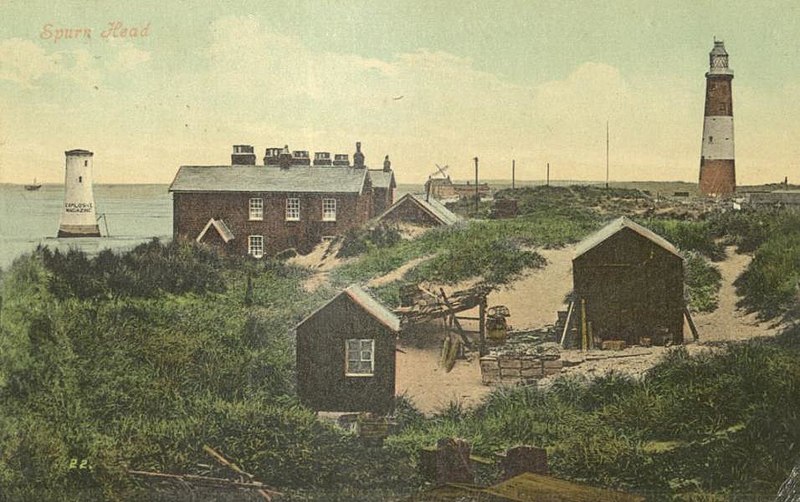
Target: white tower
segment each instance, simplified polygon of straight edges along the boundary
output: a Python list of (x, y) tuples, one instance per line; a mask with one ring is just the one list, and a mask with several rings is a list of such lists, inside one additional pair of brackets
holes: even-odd
[(65, 198), (58, 233), (58, 238), (85, 237), (99, 237), (100, 233), (96, 216), (93, 193), (92, 166), (93, 152), (78, 149), (65, 152), (66, 158), (65, 187)]

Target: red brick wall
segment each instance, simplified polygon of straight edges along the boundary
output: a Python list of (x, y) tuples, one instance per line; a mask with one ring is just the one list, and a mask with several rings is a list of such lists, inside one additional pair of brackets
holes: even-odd
[[(234, 240), (228, 244), (236, 254), (248, 254), (248, 235), (264, 235), (265, 255), (269, 256), (289, 248), (295, 248), (301, 253), (307, 253), (325, 236), (340, 235), (350, 228), (363, 225), (369, 218), (372, 204), (371, 187), (367, 187), (364, 195), (353, 194), (291, 193), (227, 192), (205, 193), (173, 193), (173, 232), (175, 238), (195, 239), (210, 218), (223, 219), (234, 235)], [(322, 198), (335, 198), (337, 202), (337, 222), (322, 222)], [(285, 215), (286, 201), (289, 197), (300, 198), (300, 221), (286, 221)], [(249, 198), (262, 198), (264, 218), (260, 221), (249, 221)]]
[(717, 195), (724, 195), (734, 193), (736, 184), (735, 175), (735, 160), (721, 159), (711, 160), (701, 159), (699, 186), (701, 193), (708, 195), (712, 194)]
[(390, 188), (373, 188), (373, 204), (372, 215), (373, 217), (381, 215), (384, 212), (393, 204), (393, 190)]
[(725, 76), (721, 77), (712, 77), (707, 79), (705, 107), (705, 116), (732, 116), (732, 105), (731, 76)]

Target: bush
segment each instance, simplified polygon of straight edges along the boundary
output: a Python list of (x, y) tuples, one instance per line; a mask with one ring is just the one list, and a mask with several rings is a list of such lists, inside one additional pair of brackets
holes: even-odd
[(762, 318), (773, 318), (790, 313), (800, 305), (798, 297), (800, 290), (800, 230), (792, 233), (780, 233), (771, 235), (757, 250), (752, 261), (746, 270), (735, 282), (738, 293), (743, 296), (740, 304), (751, 311), (758, 311)]
[(721, 284), (721, 274), (718, 268), (708, 262), (706, 258), (695, 252), (686, 252), (685, 257), (685, 279), (687, 303), (693, 312), (712, 312), (717, 309)]
[(400, 242), (402, 238), (397, 228), (384, 225), (379, 225), (374, 227), (365, 229), (357, 228), (353, 228), (347, 231), (342, 239), (342, 244), (336, 256), (340, 258), (344, 258), (356, 256), (365, 253), (371, 249), (380, 249), (392, 246)]

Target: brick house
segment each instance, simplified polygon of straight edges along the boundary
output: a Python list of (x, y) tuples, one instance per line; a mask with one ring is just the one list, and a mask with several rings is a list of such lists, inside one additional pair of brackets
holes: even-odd
[[(352, 167), (346, 154), (336, 154), (332, 162), (328, 152), (316, 152), (313, 165), (307, 151), (290, 152), (287, 148), (267, 148), (263, 166), (255, 165), (255, 153), (250, 145), (234, 145), (231, 166), (181, 166), (169, 188), (173, 196), (173, 236), (177, 239), (191, 239), (221, 248), (227, 253), (260, 257), (273, 255), (283, 250), (293, 248), (305, 254), (324, 239), (342, 234), (351, 228), (362, 226), (375, 214), (376, 195), (372, 178), (376, 173), (365, 166), (358, 142)], [(393, 199), (394, 176), (389, 168), (388, 172), (381, 171), (379, 177), (381, 204), (384, 197)]]

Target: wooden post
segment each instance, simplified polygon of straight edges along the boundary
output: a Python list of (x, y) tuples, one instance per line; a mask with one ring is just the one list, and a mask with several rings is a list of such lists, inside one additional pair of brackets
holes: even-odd
[(479, 307), (479, 353), (481, 357), (487, 354), (486, 345), (486, 300), (484, 296), (481, 301)]
[(590, 350), (595, 348), (594, 345), (592, 323), (590, 320), (588, 323), (587, 321), (588, 337), (588, 346)]
[(547, 165), (546, 174), (546, 186), (549, 186), (550, 184), (550, 166), (548, 161)]
[(587, 335), (588, 327), (587, 329), (586, 308), (586, 301), (582, 297), (581, 302), (581, 350), (586, 351), (588, 346)]

